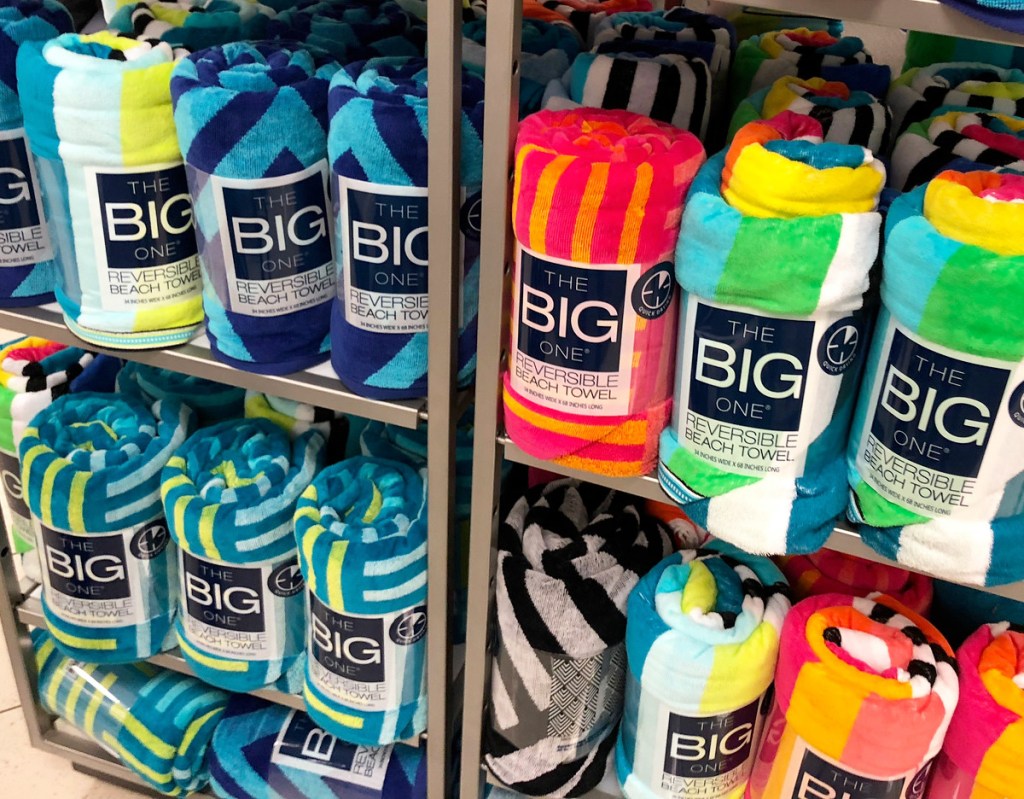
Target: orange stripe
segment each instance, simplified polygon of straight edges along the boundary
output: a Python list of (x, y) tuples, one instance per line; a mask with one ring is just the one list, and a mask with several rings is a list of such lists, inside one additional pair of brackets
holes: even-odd
[(640, 232), (644, 217), (653, 179), (653, 166), (649, 163), (642, 163), (637, 168), (637, 178), (625, 217), (619, 251), (618, 263), (625, 264), (630, 264), (635, 262)]
[[(618, 425), (587, 424), (586, 428), (588, 435), (584, 438), (596, 440), (600, 439), (604, 443), (626, 446), (642, 445), (646, 440), (648, 422), (640, 420), (631, 420)], [(505, 402), (511, 412), (533, 426), (547, 431), (570, 435), (575, 434), (566, 422), (549, 418), (535, 412), (521, 404), (509, 392), (505, 391)]]
[(590, 261), (591, 249), (595, 223), (607, 186), (610, 164), (603, 162), (592, 164), (590, 175), (578, 211), (572, 244), (571, 260), (586, 263)]
[[(606, 475), (613, 477), (633, 477), (643, 474), (646, 468), (642, 461), (611, 461), (587, 458), (575, 455), (568, 455), (553, 460), (556, 464), (569, 468)], [(601, 443), (608, 443), (603, 439)]]
[(566, 155), (559, 155), (546, 165), (542, 171), (538, 181), (536, 194), (530, 215), (529, 232), (530, 238), (529, 247), (542, 255), (546, 254), (546, 235), (548, 228), (548, 219), (552, 205), (553, 195), (557, 187), (559, 180), (568, 167), (576, 160), (574, 156)]

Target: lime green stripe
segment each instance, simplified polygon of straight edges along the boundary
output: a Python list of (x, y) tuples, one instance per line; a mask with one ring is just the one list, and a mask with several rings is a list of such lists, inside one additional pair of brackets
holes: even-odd
[(244, 662), (221, 659), (209, 656), (196, 649), (185, 640), (179, 636), (178, 640), (181, 650), (187, 654), (190, 658), (207, 667), (222, 671), (242, 673), (248, 671), (248, 664)]
[(328, 603), (333, 611), (341, 613), (345, 612), (345, 606), (342, 588), (342, 568), (348, 545), (348, 541), (339, 541), (331, 545), (326, 574)]
[(364, 725), (364, 721), (362, 718), (340, 712), (328, 706), (317, 698), (307, 685), (304, 689), (304, 697), (310, 708), (330, 718), (340, 724), (347, 727), (355, 729), (362, 729)]

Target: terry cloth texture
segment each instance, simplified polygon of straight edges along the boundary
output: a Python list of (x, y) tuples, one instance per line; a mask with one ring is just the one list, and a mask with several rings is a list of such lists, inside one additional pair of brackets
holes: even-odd
[(892, 155), (889, 182), (892, 188), (905, 192), (925, 183), (946, 169), (964, 172), (979, 170), (995, 171), (1001, 168), (1024, 172), (1024, 119), (994, 113), (950, 110), (909, 126), (896, 142)]
[(48, 207), (58, 269), (56, 295), (69, 328), (82, 339), (102, 346), (131, 349), (160, 347), (187, 342), (202, 320), (201, 284), (191, 205), (173, 121), (169, 82), (175, 59), (169, 44), (150, 45), (104, 32), (86, 36), (66, 34), (44, 44), (32, 43), (22, 47), (18, 56), (19, 87), (26, 129)]
[(426, 773), (423, 749), (400, 744), (377, 747), (368, 747), (344, 742), (323, 730), (305, 713), (270, 704), (252, 696), (238, 695), (232, 697), (214, 735), (210, 751), (211, 788), (221, 799), (337, 799), (341, 797), (372, 797), (376, 799), (426, 799)]
[(1024, 68), (1024, 48), (918, 31), (908, 31), (906, 42), (903, 70), (929, 66), (937, 63), (960, 62), (978, 62), (1006, 68)]
[(271, 8), (249, 0), (200, 0), (196, 3), (189, 0), (143, 0), (121, 6), (110, 19), (109, 27), (112, 31), (150, 42), (165, 42), (176, 48), (183, 48), (193, 51), (248, 39), (258, 39), (264, 36), (268, 21), (275, 13)]
[(1024, 71), (1014, 68), (1006, 69), (983, 63), (963, 62), (935, 64), (906, 72), (894, 81), (886, 99), (893, 116), (893, 134), (899, 135), (914, 123), (928, 119), (948, 106), (961, 110), (988, 111), (1015, 117), (1024, 116)]
[(883, 102), (865, 91), (852, 91), (844, 84), (813, 77), (805, 79), (786, 75), (742, 101), (733, 116), (729, 130), (730, 139), (746, 124), (753, 121), (772, 118), (783, 111), (789, 111), (814, 118), (822, 125), (824, 141), (842, 144), (850, 144), (866, 147), (876, 154), (888, 152), (891, 115)]
[(294, 439), (269, 419), (248, 419), (223, 422), (195, 433), (176, 451), (162, 471), (161, 493), (168, 529), (180, 552), (181, 594), (175, 627), (182, 654), (201, 679), (230, 691), (248, 691), (274, 683), (283, 690), (297, 693), (302, 684), (302, 654), (304, 642), (303, 586), (292, 523), (297, 501), (323, 464), (324, 438), (312, 430)]
[(104, 748), (116, 754), (123, 764), (156, 790), (168, 796), (184, 796), (204, 788), (208, 781), (206, 758), (210, 741), (227, 705), (228, 695), (193, 678), (145, 663), (105, 666), (74, 661), (63, 654), (53, 638), (42, 630), (33, 629), (32, 638), (39, 677), (38, 695), (43, 708), (71, 723)]
[[(306, 679), (304, 694), (309, 713), (316, 723), (345, 741), (370, 746), (386, 744), (421, 734), (426, 726), (426, 596), (427, 566), (426, 472), (401, 462), (360, 456), (324, 469), (300, 498), (294, 522), (302, 572), (307, 583), (309, 620)], [(379, 683), (383, 688), (369, 699), (361, 693), (360, 683)], [(371, 652), (380, 653), (376, 663)]]
[(140, 363), (128, 361), (117, 375), (117, 392), (137, 397), (150, 405), (158, 400), (176, 400), (187, 406), (194, 412), (197, 426), (202, 427), (226, 420), (242, 418), (245, 390), (237, 387)]
[(932, 799), (998, 799), (1020, 796), (1020, 770), (1024, 752), (1024, 739), (1021, 734), (1024, 724), (1024, 628), (1004, 622), (982, 625), (958, 650), (960, 698), (946, 737), (943, 749), (936, 762), (928, 796)]
[[(573, 468), (616, 476), (645, 475), (655, 465), (657, 437), (669, 419), (678, 304), (672, 271), (684, 195), (705, 154), (694, 135), (625, 111), (581, 109), (557, 112), (543, 111), (527, 118), (518, 128), (512, 222), (518, 246), (513, 305), (511, 369), (504, 376), (505, 426), (511, 438), (530, 455)], [(614, 309), (611, 316), (580, 313), (581, 302)], [(590, 385), (597, 388), (579, 395), (578, 385)], [(574, 379), (548, 379), (548, 375), (569, 374)], [(575, 359), (586, 349), (585, 361)]]
[[(879, 245), (880, 214), (876, 210), (885, 175), (883, 166), (865, 148), (822, 142), (820, 125), (812, 118), (785, 111), (771, 120), (751, 123), (737, 133), (728, 151), (713, 157), (697, 176), (685, 208), (676, 261), (676, 275), (684, 291), (673, 423), (661, 435), (659, 475), (664, 488), (707, 532), (752, 552), (764, 554), (806, 553), (821, 548), (843, 511), (846, 491), (843, 456), (867, 335), (863, 300)], [(748, 447), (751, 434), (760, 445)]]
[(530, 489), (516, 501), (499, 529), (495, 596), (497, 625), (492, 660), (490, 723), (485, 730), (486, 761), (493, 775), (509, 788), (535, 796), (574, 797), (586, 794), (603, 779), (621, 714), (625, 659), (624, 646), (627, 598), (637, 581), (672, 549), (671, 532), (667, 524), (646, 515), (627, 496), (566, 478)]
[(177, 554), (170, 543), (160, 499), (161, 470), (194, 427), (190, 409), (171, 399), (150, 404), (122, 395), (87, 392), (62, 396), (38, 413), (24, 433), (19, 447), (23, 491), (33, 516), (43, 560), (43, 608), (47, 626), (62, 651), (70, 657), (93, 663), (124, 663), (146, 658), (173, 644), (170, 632), (177, 602)]
[(983, 172), (946, 172), (895, 201), (888, 212), (881, 292), (883, 307), (878, 319), (851, 434), (848, 455), (851, 518), (865, 523), (862, 538), (878, 552), (911, 568), (967, 584), (995, 585), (1024, 579), (1024, 389), (1024, 305), (1017, 301), (1024, 291), (1024, 177)]
[(345, 457), (350, 427), (350, 419), (341, 412), (248, 390), (245, 394), (245, 418), (266, 418), (283, 428), (294, 439), (311, 430), (318, 431), (326, 441), (324, 452), (325, 464), (335, 463)]
[[(428, 255), (427, 250), (427, 59), (406, 59), (375, 59), (342, 69), (332, 79), (329, 99), (330, 125), (328, 148), (332, 165), (338, 226), (336, 236), (338, 292), (331, 319), (332, 365), (346, 387), (365, 397), (398, 399), (424, 397), (427, 390)], [(459, 386), (470, 384), (475, 370), (480, 248), (479, 207), (482, 173), (483, 80), (466, 68), (462, 71), (461, 151), (463, 274), (461, 320), (457, 364)]]
[(336, 294), (328, 187), (327, 134), (327, 101), (330, 79), (339, 67), (333, 60), (326, 63), (293, 45), (235, 43), (198, 52), (177, 64), (171, 82), (175, 120), (195, 210), (196, 232), (203, 274), (203, 304), (211, 349), (216, 358), (240, 369), (268, 374), (285, 374), (304, 369), (328, 359), (331, 302)]
[(1018, 0), (941, 0), (948, 5), (959, 11), (988, 25), (1005, 29), (1017, 34), (1024, 34), (1024, 4)]
[(8, 0), (0, 9), (0, 156), (8, 177), (0, 213), (0, 230), (8, 244), (0, 258), (0, 306), (7, 307), (38, 305), (52, 301), (56, 274), (47, 216), (35, 167), (29, 154), (16, 79), (16, 57), (22, 43), (33, 41), (41, 42), (73, 30), (72, 19), (64, 5), (54, 0)]
[(802, 78), (820, 77), (826, 80), (844, 83), (852, 90), (865, 91), (878, 98), (885, 97), (892, 76), (889, 67), (873, 63), (871, 56), (865, 49), (862, 40), (856, 37), (835, 37), (824, 31), (810, 31), (806, 27), (768, 32), (743, 41), (738, 46), (732, 72), (731, 96), (734, 108), (746, 97), (775, 83), (780, 77), (791, 76)]
[[(679, 795), (670, 785), (685, 786), (687, 792), (713, 799), (740, 799), (746, 787), (763, 721), (770, 704), (769, 691), (775, 671), (783, 621), (790, 608), (787, 583), (775, 565), (765, 558), (749, 555), (722, 542), (711, 542), (705, 547), (672, 554), (648, 573), (631, 593), (627, 604), (626, 639), (627, 672), (624, 711), (615, 754), (618, 778), (627, 799), (657, 799)], [(674, 733), (686, 734), (700, 729), (718, 731), (720, 741), (732, 740), (708, 758), (703, 775), (694, 777), (688, 751), (678, 749)], [(746, 743), (727, 754), (734, 741), (744, 738)]]
[(869, 795), (924, 795), (930, 761), (938, 754), (959, 696), (957, 673), (951, 650), (939, 632), (928, 622), (886, 595), (860, 598), (832, 594), (806, 599), (793, 607), (784, 624), (775, 681), (775, 704), (762, 740), (746, 797), (753, 799), (780, 799), (798, 795), (799, 783), (813, 778), (839, 790), (843, 780), (869, 779)]
[(877, 592), (885, 593), (919, 615), (928, 616), (933, 597), (933, 581), (931, 577), (885, 564), (867, 560), (835, 551), (823, 549), (817, 553), (780, 558), (778, 562), (791, 587), (791, 593), (795, 601), (827, 593), (836, 593), (862, 597)]

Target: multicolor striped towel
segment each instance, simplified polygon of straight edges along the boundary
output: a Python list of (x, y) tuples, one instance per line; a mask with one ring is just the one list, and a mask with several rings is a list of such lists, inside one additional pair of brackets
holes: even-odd
[(525, 119), (518, 132), (512, 221), (518, 246), (514, 291), (510, 369), (504, 376), (505, 426), (511, 438), (529, 454), (570, 467), (617, 476), (646, 474), (655, 464), (657, 436), (669, 419), (677, 306), (672, 259), (685, 191), (704, 158), (703, 148), (693, 135), (624, 111), (582, 109), (558, 112), (542, 111)]
[(495, 596), (497, 624), (492, 655), (490, 723), (485, 730), (486, 759), (492, 774), (506, 786), (534, 796), (575, 797), (585, 795), (603, 779), (621, 714), (625, 662), (624, 647), (627, 596), (641, 577), (673, 548), (669, 528), (661, 521), (643, 514), (627, 496), (566, 478), (532, 488), (516, 501), (499, 529)]
[[(428, 256), (427, 247), (427, 59), (408, 59), (375, 59), (343, 69), (332, 80), (329, 101), (331, 119), (328, 146), (335, 183), (338, 227), (337, 240), (338, 296), (331, 313), (332, 365), (344, 384), (357, 393), (374, 398), (415, 398), (427, 395)], [(461, 151), (463, 272), (461, 322), (457, 363), (459, 385), (469, 384), (475, 371), (480, 248), (479, 209), (482, 169), (483, 80), (469, 69), (462, 69)]]
[(292, 523), (297, 501), (322, 465), (324, 438), (312, 430), (292, 441), (287, 433), (267, 418), (225, 421), (195, 433), (176, 451), (162, 471), (161, 493), (168, 527), (180, 553), (181, 590), (176, 629), (182, 654), (201, 679), (230, 691), (248, 691), (274, 683), (283, 690), (297, 693), (302, 684), (302, 654), (304, 641), (303, 586)]
[(935, 768), (928, 795), (929, 799), (1001, 799), (1020, 795), (1020, 771), (1024, 756), (1024, 655), (1024, 628), (1004, 622), (983, 625), (958, 650), (960, 698)]
[(340, 412), (253, 391), (246, 391), (245, 396), (245, 418), (266, 418), (288, 432), (293, 439), (302, 435), (311, 429), (317, 431), (325, 438), (324, 457), (325, 463), (330, 464), (343, 459), (346, 453), (350, 427), (350, 420), (346, 415)]
[(309, 623), (305, 699), (311, 718), (326, 730), (351, 743), (372, 747), (416, 736), (425, 730), (427, 702), (426, 689), (426, 472), (393, 460), (357, 457), (324, 469), (300, 498), (294, 521), (302, 571), (307, 585)]
[(16, 79), (16, 57), (22, 43), (32, 41), (41, 42), (73, 30), (72, 19), (65, 6), (54, 0), (8, 0), (0, 10), (0, 166), (6, 175), (0, 214), (0, 307), (36, 305), (52, 301), (56, 273), (46, 210), (26, 138)]
[(852, 785), (862, 786), (860, 797), (924, 797), (931, 760), (938, 754), (959, 696), (956, 666), (948, 644), (931, 624), (883, 594), (861, 599), (833, 594), (809, 598), (795, 605), (784, 623), (775, 686), (775, 704), (764, 735), (746, 796), (750, 799), (786, 799), (800, 795), (801, 786), (810, 786), (806, 796), (840, 796)]
[(43, 567), (43, 611), (58, 647), (68, 656), (95, 663), (125, 663), (149, 657), (174, 642), (170, 633), (177, 600), (177, 555), (169, 537), (160, 500), (160, 472), (194, 427), (190, 409), (173, 400), (156, 402), (152, 407), (133, 397), (87, 392), (63, 396), (39, 412), (25, 431), (19, 447), (23, 490), (34, 519)]
[(327, 99), (330, 80), (339, 67), (332, 59), (318, 59), (294, 45), (236, 43), (208, 49), (180, 61), (170, 81), (175, 120), (196, 213), (196, 232), (204, 278), (203, 304), (212, 353), (219, 359), (238, 368), (266, 374), (286, 374), (309, 367), (328, 359), (331, 302), (336, 294), (328, 189), (327, 132)]
[(150, 405), (159, 400), (176, 400), (187, 406), (194, 412), (197, 426), (202, 427), (219, 422), (242, 417), (245, 390), (240, 388), (194, 376), (135, 362), (128, 361), (117, 376), (117, 391), (123, 394), (138, 397)]
[[(646, 575), (631, 593), (627, 607), (626, 639), (627, 675), (623, 718), (616, 749), (616, 769), (626, 799), (651, 799), (689, 795), (718, 799), (739, 799), (744, 793), (759, 739), (771, 701), (770, 690), (776, 664), (783, 621), (790, 608), (787, 583), (775, 565), (765, 558), (749, 555), (722, 542), (710, 542), (707, 547), (671, 554)], [(707, 747), (700, 771), (694, 771), (695, 740), (702, 741), (704, 730), (714, 730), (721, 746)]]
[(928, 184), (896, 200), (888, 212), (880, 313), (849, 443), (850, 517), (867, 524), (861, 535), (875, 550), (911, 568), (968, 584), (999, 584), (1024, 579), (1024, 329), (1024, 219), (1024, 177), (983, 172), (944, 172)]
[(155, 0), (142, 0), (122, 5), (109, 20), (109, 28), (115, 32), (152, 42), (163, 41), (174, 47), (194, 51), (247, 39), (258, 39), (264, 36), (268, 22), (276, 13), (274, 9), (249, 0)]
[(211, 788), (221, 799), (358, 799), (426, 799), (426, 762), (422, 749), (400, 744), (377, 747), (368, 747), (344, 742), (321, 728), (306, 714), (267, 703), (250, 696), (233, 696), (214, 736), (210, 751)]
[(768, 121), (751, 123), (737, 133), (728, 151), (715, 156), (700, 172), (687, 199), (677, 253), (676, 275), (684, 291), (675, 407), (672, 425), (662, 433), (659, 474), (663, 487), (708, 532), (753, 553), (774, 554), (810, 552), (821, 548), (846, 504), (843, 452), (867, 335), (863, 304), (879, 243), (880, 216), (876, 209), (885, 174), (883, 166), (861, 147), (822, 143), (820, 125), (812, 118), (785, 112)]
[(785, 110), (814, 118), (822, 125), (824, 141), (866, 147), (876, 154), (888, 152), (891, 115), (883, 102), (865, 91), (852, 91), (844, 84), (813, 77), (805, 79), (786, 75), (742, 101), (733, 116), (729, 131), (729, 139), (746, 124), (752, 121), (771, 118)]
[(206, 786), (209, 778), (206, 761), (208, 747), (228, 701), (228, 695), (193, 678), (143, 663), (114, 666), (102, 666), (75, 661), (62, 654), (54, 639), (42, 630), (34, 629), (32, 638), (39, 678), (37, 695), (44, 709), (69, 721), (98, 744), (118, 757), (123, 764), (154, 789), (168, 796), (185, 796)]
[(946, 169), (953, 169), (957, 171), (994, 170), (1001, 168), (1024, 172), (1024, 119), (993, 113), (949, 110), (909, 126), (896, 142), (892, 156), (889, 180), (890, 186), (900, 191), (907, 192), (925, 183)]
[(189, 197), (172, 115), (169, 82), (175, 58), (168, 44), (152, 46), (104, 32), (86, 36), (66, 34), (44, 44), (32, 43), (21, 48), (18, 57), (19, 88), (27, 133), (50, 210), (51, 230), (59, 269), (56, 294), (69, 328), (82, 339), (102, 346), (132, 349), (168, 346), (188, 341), (202, 320), (201, 279)]
[(877, 592), (885, 593), (919, 615), (927, 616), (933, 600), (933, 579), (925, 575), (834, 551), (825, 549), (812, 554), (779, 558), (778, 562), (791, 587), (794, 600), (798, 601), (807, 597), (830, 593), (844, 594), (861, 597)]

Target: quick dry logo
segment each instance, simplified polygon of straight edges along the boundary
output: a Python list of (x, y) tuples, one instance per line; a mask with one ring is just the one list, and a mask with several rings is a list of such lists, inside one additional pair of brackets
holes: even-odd
[(399, 615), (389, 627), (389, 638), (396, 644), (400, 646), (409, 646), (422, 640), (426, 633), (427, 627), (427, 621), (426, 606), (420, 606)]
[(717, 777), (732, 771), (747, 763), (752, 754), (759, 702), (758, 700), (734, 712), (708, 717), (690, 717), (669, 713), (664, 762), (664, 773), (674, 777), (693, 778)]
[(41, 525), (40, 529), (44, 561), (49, 583), (48, 588), (65, 596), (93, 601), (124, 600), (132, 594), (127, 569), (124, 537), (120, 534), (79, 536), (60, 532)]
[(960, 360), (934, 351), (912, 340), (894, 327), (892, 343), (885, 364), (871, 431), (878, 441), (899, 458), (955, 476), (971, 478), (978, 476), (1010, 375), (1008, 370)]
[(7, 231), (33, 227), (40, 225), (41, 219), (36, 189), (32, 178), (29, 157), (25, 139), (21, 134), (13, 138), (0, 138), (0, 230)]
[(631, 298), (634, 310), (640, 317), (649, 320), (658, 318), (667, 312), (675, 295), (675, 283), (673, 275), (673, 265), (668, 262), (664, 262), (647, 271), (634, 285)]
[(165, 520), (161, 519), (140, 529), (131, 539), (130, 548), (131, 554), (139, 560), (150, 560), (157, 557), (165, 552), (170, 542), (170, 536)]
[(214, 563), (203, 560), (181, 550), (183, 591), (187, 613), (193, 618), (205, 624), (225, 630), (253, 633), (265, 632), (266, 622), (262, 599), (262, 572), (260, 568), (246, 568)]
[(305, 587), (304, 579), (297, 561), (293, 560), (285, 563), (272, 570), (267, 579), (267, 587), (276, 597), (287, 598), (297, 595)]
[[(345, 742), (317, 726), (306, 713), (292, 711), (276, 741), (271, 758), (273, 763), (320, 775), (326, 778), (335, 780), (344, 785), (343, 794), (351, 793), (354, 785), (381, 790), (393, 747), (389, 746), (377, 747), (364, 747)], [(291, 792), (277, 787), (271, 771), (269, 785), (283, 796), (291, 796)]]
[(380, 618), (350, 616), (335, 613), (310, 593), (310, 637), (312, 654), (319, 663), (334, 674), (359, 683), (380, 683), (385, 680), (384, 621)]
[(853, 774), (830, 764), (809, 749), (804, 755), (797, 776), (791, 799), (900, 799), (906, 779), (888, 781), (872, 779)]

